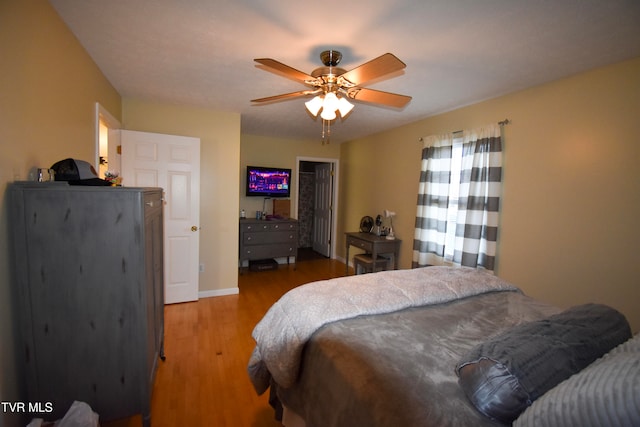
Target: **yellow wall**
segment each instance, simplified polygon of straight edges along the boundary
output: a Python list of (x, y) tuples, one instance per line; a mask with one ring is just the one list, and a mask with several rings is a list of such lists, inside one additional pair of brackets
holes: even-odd
[[(439, 115), (394, 130), (340, 145), (323, 146), (317, 141), (291, 141), (240, 134), (239, 114), (153, 104), (135, 100), (122, 100), (46, 0), (0, 0), (0, 224), (0, 401), (23, 400), (19, 358), (15, 345), (15, 309), (10, 285), (6, 185), (15, 179), (29, 179), (31, 170), (70, 156), (91, 161), (95, 158), (94, 104), (98, 101), (128, 129), (201, 137), (202, 147), (201, 260), (207, 266), (201, 277), (200, 291), (213, 294), (237, 287), (237, 221), (239, 209), (261, 210), (261, 202), (246, 200), (243, 195), (244, 166), (249, 163), (295, 167), (296, 157), (341, 158), (338, 251), (344, 256), (342, 232), (356, 230), (362, 215), (375, 215), (387, 208), (398, 212), (393, 224), (402, 241), (401, 267), (410, 267), (420, 151), (419, 136), (479, 126), (509, 117), (514, 123), (505, 128), (504, 199), (497, 274), (521, 286), (527, 294), (564, 307), (588, 301), (607, 303), (623, 311), (637, 332), (640, 328), (640, 315), (636, 307), (639, 297), (640, 257), (634, 249), (640, 239), (640, 229), (636, 222), (640, 214), (640, 120), (640, 58)], [(0, 414), (0, 424), (9, 426), (25, 424), (6, 414)]]
[[(19, 362), (21, 354), (15, 347), (15, 308), (10, 284), (6, 189), (8, 182), (33, 178), (33, 169), (39, 167), (48, 167), (57, 161), (69, 157), (83, 159), (93, 163), (95, 158), (95, 126), (94, 119), (95, 103), (99, 102), (119, 119), (121, 112), (121, 101), (119, 96), (46, 0), (5, 0), (0, 3), (0, 263), (0, 401), (24, 401), (23, 386), (18, 380), (23, 366)], [(27, 424), (15, 416), (0, 412), (0, 425), (12, 426)]]
[[(246, 165), (257, 166), (292, 168), (293, 176), (291, 187), (291, 218), (298, 218), (295, 203), (295, 196), (297, 192), (297, 158), (330, 159), (340, 159), (340, 144), (321, 144), (320, 139), (307, 141), (268, 137), (242, 134), (241, 138), (240, 175), (239, 195), (240, 199), (239, 209), (245, 209), (247, 217), (253, 217), (256, 211), (261, 211), (263, 206), (263, 199), (258, 197), (245, 197), (246, 178)], [(272, 213), (272, 205), (267, 200), (266, 209), (267, 213)]]
[[(504, 128), (504, 184), (497, 274), (521, 287), (527, 294), (562, 307), (589, 302), (609, 304), (626, 314), (635, 332), (640, 330), (640, 312), (637, 307), (640, 296), (640, 254), (636, 249), (640, 240), (640, 154), (640, 58), (637, 58), (425, 119), (407, 126), (344, 144), (341, 148), (342, 177), (339, 232), (356, 230), (361, 216), (380, 214), (384, 208), (398, 211), (394, 223), (398, 237), (402, 239), (401, 266), (408, 269), (411, 264), (413, 231), (421, 146), (418, 140), (422, 136), (476, 127), (508, 118), (513, 122)], [(371, 189), (371, 180), (375, 176), (376, 187)]]
[(204, 272), (200, 273), (199, 288), (201, 295), (211, 296), (237, 292), (238, 282), (238, 202), (240, 145), (240, 114), (202, 109), (159, 104), (130, 99), (124, 99), (123, 104), (123, 129), (196, 137), (201, 139), (200, 229), (200, 263), (204, 265)]

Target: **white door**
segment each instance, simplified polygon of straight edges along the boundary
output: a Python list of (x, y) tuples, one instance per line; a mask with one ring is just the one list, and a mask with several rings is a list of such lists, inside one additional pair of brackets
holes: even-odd
[(139, 187), (160, 187), (164, 189), (164, 220), (164, 250), (165, 300), (166, 304), (198, 300), (199, 250), (200, 141), (198, 138), (131, 131), (123, 130), (121, 136), (123, 185)]
[(331, 163), (324, 163), (315, 166), (315, 194), (314, 217), (313, 240), (313, 249), (317, 252), (327, 257), (330, 257), (331, 243), (332, 210), (333, 188), (333, 172)]

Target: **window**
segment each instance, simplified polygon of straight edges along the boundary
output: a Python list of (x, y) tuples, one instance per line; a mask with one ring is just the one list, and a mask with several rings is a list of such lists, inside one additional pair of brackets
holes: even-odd
[(422, 138), (423, 145), (413, 250), (413, 267), (436, 265), (458, 265), (493, 270), (495, 266), (502, 176), (502, 145), (500, 124), (496, 123), (485, 127), (462, 132), (428, 136)]
[(454, 256), (455, 240), (459, 202), (460, 186), (460, 180), (462, 164), (462, 156), (463, 138), (460, 136), (454, 138), (452, 146), (451, 173), (449, 189), (449, 202), (447, 212), (447, 219), (445, 243), (445, 251), (444, 256), (447, 261), (452, 261)]

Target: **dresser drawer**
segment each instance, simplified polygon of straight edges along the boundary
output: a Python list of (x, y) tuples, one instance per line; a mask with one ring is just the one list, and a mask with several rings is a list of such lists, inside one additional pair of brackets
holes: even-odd
[(287, 230), (292, 231), (298, 229), (297, 222), (259, 221), (259, 222), (241, 223), (240, 228), (241, 233), (250, 232), (263, 232), (280, 231)]
[(347, 238), (347, 244), (353, 246), (357, 247), (367, 252), (371, 253), (373, 250), (373, 243), (369, 242), (349, 236)]
[(298, 226), (297, 222), (275, 222), (271, 224), (271, 229), (274, 230), (287, 230), (292, 231), (297, 230)]
[(162, 211), (163, 207), (163, 200), (162, 191), (145, 191), (143, 196), (144, 200), (144, 206), (145, 218), (152, 216), (157, 215), (157, 212)]
[(242, 223), (240, 225), (240, 229), (241, 233), (248, 232), (252, 232), (269, 231), (270, 227), (268, 223), (264, 221), (258, 221), (260, 222)]
[(294, 242), (297, 240), (297, 234), (294, 232), (285, 230), (283, 231), (271, 231), (267, 233), (263, 232), (249, 232), (243, 233), (243, 244), (248, 245), (273, 244), (277, 243)]
[(257, 245), (253, 246), (245, 246), (242, 248), (241, 259), (250, 260), (257, 260), (261, 259), (282, 257), (297, 256), (297, 248), (295, 244), (280, 243), (280, 244)]

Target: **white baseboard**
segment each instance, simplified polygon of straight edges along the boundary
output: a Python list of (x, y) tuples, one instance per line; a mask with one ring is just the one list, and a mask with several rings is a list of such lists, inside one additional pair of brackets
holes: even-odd
[(239, 294), (239, 289), (240, 288), (237, 287), (233, 288), (228, 288), (216, 290), (199, 291), (198, 293), (198, 297), (201, 298), (217, 297), (222, 296)]

